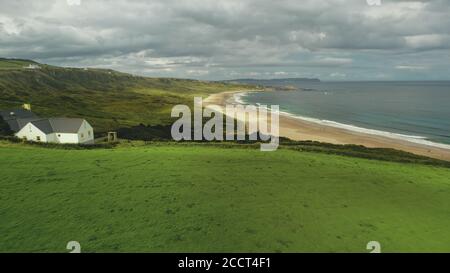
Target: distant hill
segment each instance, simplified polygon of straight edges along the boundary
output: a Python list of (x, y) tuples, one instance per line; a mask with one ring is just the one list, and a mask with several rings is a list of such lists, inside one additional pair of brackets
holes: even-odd
[(166, 125), (171, 123), (170, 112), (173, 106), (181, 103), (191, 105), (193, 95), (203, 95), (230, 90), (254, 88), (246, 85), (179, 79), (141, 77), (106, 69), (65, 68), (42, 64), (30, 60), (8, 59), (2, 58), (0, 62), (0, 109), (6, 109), (18, 107), (24, 103), (31, 103), (33, 111), (43, 117), (58, 116), (86, 118), (93, 125), (97, 132), (102, 131), (115, 130), (119, 128), (136, 126), (140, 124), (151, 125)]
[(320, 80), (319, 79), (309, 78), (282, 78), (278, 79), (242, 79), (228, 80), (224, 82), (230, 83), (234, 83), (247, 84), (264, 86), (269, 87), (278, 87), (289, 86), (303, 83), (308, 82), (320, 82)]

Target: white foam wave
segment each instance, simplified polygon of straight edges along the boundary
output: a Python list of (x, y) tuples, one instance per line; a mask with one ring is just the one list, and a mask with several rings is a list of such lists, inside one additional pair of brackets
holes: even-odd
[[(373, 135), (385, 137), (398, 140), (407, 141), (412, 143), (445, 149), (450, 149), (450, 145), (446, 144), (433, 142), (422, 136), (409, 135), (396, 133), (391, 132), (365, 128), (349, 124), (346, 124), (328, 120), (324, 120), (313, 118), (296, 115), (291, 113), (287, 112), (280, 111), (280, 114), (293, 118), (310, 122), (318, 124), (347, 130), (360, 133)], [(248, 104), (243, 101), (243, 98), (247, 96), (249, 92), (243, 92), (234, 94), (234, 101), (239, 104)], [(261, 106), (258, 102), (256, 106)], [(267, 106), (266, 108), (270, 110)]]
[(251, 91), (249, 92), (242, 92), (233, 94), (233, 99), (235, 103), (244, 105), (246, 104), (243, 100), (244, 97), (248, 96), (249, 93), (251, 93)]
[(427, 140), (427, 138), (422, 136), (408, 135), (379, 130), (364, 128), (349, 124), (345, 124), (333, 121), (327, 120), (323, 120), (312, 118), (295, 115), (287, 112), (280, 113), (290, 117), (307, 121), (312, 122), (323, 125), (337, 128), (344, 129), (355, 132), (373, 135), (385, 137), (393, 139), (401, 140), (423, 145), (424, 145), (446, 149), (450, 149), (450, 145), (446, 144), (438, 143)]

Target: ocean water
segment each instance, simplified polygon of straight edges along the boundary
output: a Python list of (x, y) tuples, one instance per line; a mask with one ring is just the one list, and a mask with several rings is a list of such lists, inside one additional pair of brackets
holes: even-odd
[(279, 105), (281, 111), (286, 112), (298, 118), (342, 128), (417, 142), (446, 148), (450, 148), (450, 82), (316, 82), (296, 83), (297, 90), (291, 91), (256, 92), (244, 94), (240, 99), (246, 104)]

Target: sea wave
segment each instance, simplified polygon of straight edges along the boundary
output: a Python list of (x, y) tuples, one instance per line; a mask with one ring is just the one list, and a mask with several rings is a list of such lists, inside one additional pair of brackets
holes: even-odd
[[(349, 124), (340, 123), (335, 121), (318, 119), (309, 117), (302, 116), (288, 112), (284, 111), (280, 111), (280, 114), (293, 118), (314, 123), (322, 125), (351, 131), (366, 134), (380, 136), (398, 140), (407, 141), (412, 143), (445, 149), (450, 149), (450, 145), (441, 143), (434, 142), (427, 139), (428, 138), (423, 136), (409, 135), (403, 134), (373, 129), (365, 128)], [(244, 99), (248, 94), (253, 92), (243, 92), (234, 94), (233, 98), (235, 102), (239, 104), (248, 105), (249, 103), (245, 102)], [(262, 106), (258, 103), (255, 103), (256, 106)]]
[(253, 92), (249, 91), (247, 92), (241, 92), (233, 94), (233, 99), (235, 103), (244, 105), (248, 104), (242, 99), (247, 96), (249, 96), (247, 95)]

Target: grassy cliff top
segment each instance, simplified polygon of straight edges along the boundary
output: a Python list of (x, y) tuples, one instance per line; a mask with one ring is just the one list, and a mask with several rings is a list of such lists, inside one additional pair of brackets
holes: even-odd
[(33, 65), (39, 65), (38, 63), (30, 60), (18, 59), (12, 59), (0, 58), (0, 70), (22, 70), (27, 69), (28, 66)]

